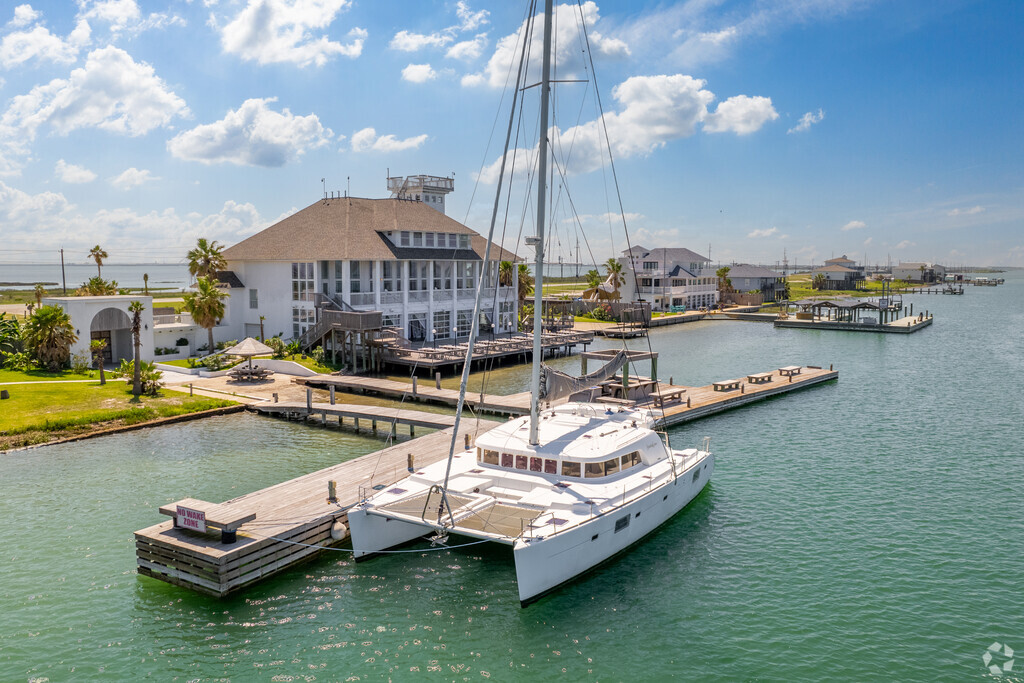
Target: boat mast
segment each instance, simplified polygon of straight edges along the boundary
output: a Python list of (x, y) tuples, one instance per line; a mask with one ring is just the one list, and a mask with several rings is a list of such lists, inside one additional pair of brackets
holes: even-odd
[(540, 129), (538, 151), (539, 159), (537, 191), (537, 231), (534, 244), (536, 252), (534, 277), (535, 281), (533, 335), (533, 350), (531, 384), (531, 409), (529, 439), (529, 444), (535, 446), (539, 444), (539, 413), (540, 365), (542, 354), (541, 335), (542, 331), (544, 231), (546, 208), (545, 204), (547, 189), (548, 124), (551, 59), (551, 20), (553, 12), (553, 0), (545, 0), (544, 14), (542, 73), (541, 90)]

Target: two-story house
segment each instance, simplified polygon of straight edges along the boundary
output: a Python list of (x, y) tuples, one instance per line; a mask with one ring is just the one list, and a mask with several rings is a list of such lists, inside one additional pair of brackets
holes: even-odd
[(663, 248), (649, 249), (639, 246), (622, 252), (623, 274), (624, 283), (621, 291), (623, 300), (634, 300), (639, 299), (651, 302), (652, 310), (669, 310), (673, 307), (691, 309), (714, 306), (719, 300), (717, 279), (710, 267), (710, 259), (686, 248)]

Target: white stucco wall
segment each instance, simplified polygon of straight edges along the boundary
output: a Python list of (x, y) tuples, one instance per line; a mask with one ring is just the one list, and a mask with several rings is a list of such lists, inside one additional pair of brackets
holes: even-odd
[[(127, 310), (132, 301), (140, 301), (145, 306), (141, 317), (142, 329), (140, 335), (140, 351), (142, 359), (148, 361), (153, 360), (154, 356), (152, 297), (131, 295), (122, 296), (47, 297), (42, 299), (42, 305), (58, 305), (68, 313), (76, 332), (77, 340), (70, 350), (72, 355), (83, 353), (89, 355), (93, 319), (104, 309), (112, 308), (122, 311), (130, 321), (132, 314)], [(111, 350), (115, 364), (121, 358), (132, 358), (134, 351), (129, 330), (111, 330)]]

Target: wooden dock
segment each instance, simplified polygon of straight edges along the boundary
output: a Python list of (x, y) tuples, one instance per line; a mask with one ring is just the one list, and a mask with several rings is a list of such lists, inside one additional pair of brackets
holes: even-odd
[(378, 421), (386, 424), (389, 431), (399, 424), (410, 427), (410, 436), (415, 436), (414, 428), (419, 427), (434, 429), (443, 429), (455, 426), (455, 417), (451, 415), (428, 413), (422, 411), (399, 409), (368, 405), (354, 404), (336, 404), (317, 402), (280, 402), (253, 404), (250, 409), (262, 414), (272, 415), (295, 419), (309, 419), (319, 417), (322, 424), (326, 424), (328, 417), (337, 418), (338, 424), (343, 424), (344, 419), (351, 419), (356, 430), (360, 429), (360, 420), (368, 421), (372, 432), (378, 432)]
[[(459, 390), (439, 388), (435, 382), (421, 381), (416, 377), (412, 383), (373, 377), (348, 375), (314, 375), (316, 376), (294, 378), (293, 383), (323, 389), (340, 391), (414, 402), (422, 402), (453, 407), (457, 405), (459, 398)], [(466, 392), (465, 404), (479, 412), (510, 415), (521, 415), (530, 412), (531, 399), (529, 391), (506, 396), (489, 394), (473, 394)]]
[[(415, 467), (423, 466), (447, 457), (453, 427), (447, 426), (441, 430), (218, 504), (184, 498), (178, 505), (214, 511), (211, 526), (230, 532), (222, 536), (177, 528), (171, 519), (135, 532), (138, 573), (220, 598), (340, 545), (347, 537), (347, 509), (368, 492), (384, 488), (407, 476), (409, 459), (414, 453)], [(805, 366), (752, 374), (722, 383), (728, 390), (716, 390), (714, 384), (700, 387), (660, 384), (657, 391), (636, 405), (661, 410), (663, 426), (691, 421), (777, 395), (836, 380), (839, 372), (814, 366)], [(252, 406), (258, 412), (299, 415), (306, 417), (367, 419), (436, 428), (454, 421), (454, 417), (411, 410), (342, 404), (291, 402)], [(396, 391), (411, 393), (411, 384), (375, 378), (326, 376), (335, 381), (334, 387), (347, 387), (358, 393), (376, 393), (393, 397)], [(460, 451), (496, 423), (463, 417), (457, 442)], [(529, 394), (522, 405), (519, 394), (509, 397), (486, 397), (483, 405), (517, 414), (529, 411)], [(417, 390), (418, 399), (448, 405), (456, 391), (426, 387)], [(163, 514), (176, 514), (175, 503), (161, 507)], [(330, 482), (335, 482), (335, 501), (328, 500)], [(314, 385), (318, 377), (299, 380)]]
[(773, 323), (776, 328), (794, 328), (828, 330), (900, 334), (910, 334), (931, 325), (933, 321), (933, 317), (913, 316), (907, 316), (887, 323), (871, 323), (828, 320), (816, 320), (778, 319)]

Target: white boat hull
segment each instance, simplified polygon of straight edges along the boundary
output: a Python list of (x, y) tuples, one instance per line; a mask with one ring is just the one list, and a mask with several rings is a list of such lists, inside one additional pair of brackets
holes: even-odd
[[(714, 455), (709, 454), (675, 480), (644, 496), (577, 527), (540, 539), (519, 539), (514, 546), (514, 553), (520, 601), (524, 606), (629, 547), (660, 526), (683, 508), (697, 496), (709, 481), (714, 469)], [(699, 476), (693, 478), (695, 470)]]
[(352, 541), (354, 558), (358, 560), (367, 558), (382, 551), (408, 542), (431, 533), (432, 529), (430, 525), (413, 523), (369, 513), (365, 510), (356, 508), (349, 511), (348, 522)]

